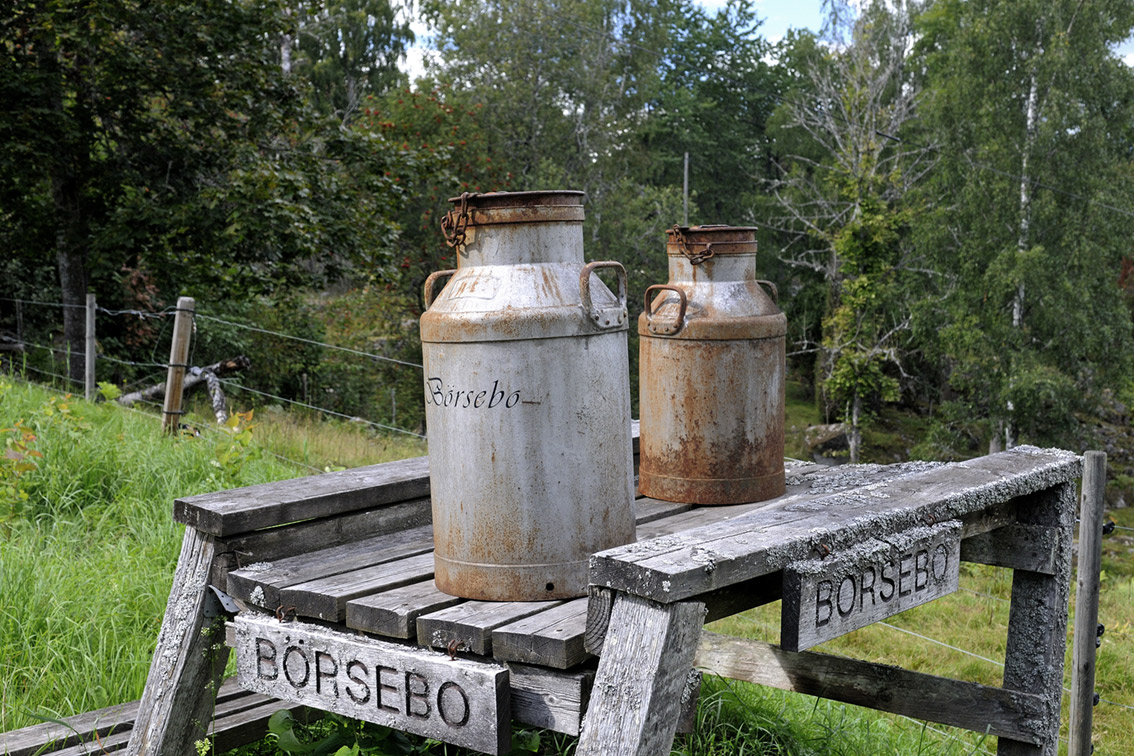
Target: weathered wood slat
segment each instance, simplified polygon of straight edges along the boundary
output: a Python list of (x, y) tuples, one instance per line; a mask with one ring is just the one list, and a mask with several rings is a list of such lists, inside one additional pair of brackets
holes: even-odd
[(428, 496), (429, 492), (428, 457), (419, 457), (399, 461), (184, 498), (175, 500), (174, 519), (203, 532), (218, 536), (228, 536), (297, 521), (318, 518)]
[(609, 628), (576, 756), (652, 756), (669, 752), (680, 716), (682, 699), (705, 614), (704, 605), (697, 602), (682, 602), (665, 605), (621, 593), (616, 597)]
[(695, 662), (696, 667), (724, 677), (830, 699), (980, 732), (1035, 743), (1040, 742), (1043, 735), (1036, 725), (1043, 718), (1044, 704), (1039, 696), (908, 671), (900, 668), (810, 652), (791, 653), (761, 642), (718, 635), (703, 631)]
[(280, 591), (280, 603), (286, 612), (293, 607), (298, 616), (315, 618), (335, 622), (342, 622), (345, 617), (346, 604), (349, 600), (432, 578), (434, 566), (432, 550), (428, 552), (344, 573), (316, 579), (284, 587)]
[(1050, 575), (1055, 574), (1059, 559), (1059, 535), (1056, 529), (1032, 525), (1014, 524), (965, 540), (961, 546), (961, 560), (1005, 568), (1027, 570)]
[(417, 617), (463, 602), (464, 600), (439, 591), (432, 579), (348, 601), (346, 608), (346, 625), (351, 628), (384, 636), (410, 640), (416, 637)]
[(206, 587), (208, 574), (217, 553), (215, 539), (191, 528), (186, 528), (170, 595), (140, 704), (138, 717), (127, 750), (128, 756), (180, 756), (184, 744), (194, 742), (204, 736), (204, 726), (209, 722), (212, 703), (201, 691), (218, 690), (230, 649), (213, 639), (208, 631), (211, 621), (206, 618), (206, 610), (216, 599)]
[(435, 648), (451, 648), (484, 656), (492, 656), (492, 632), (497, 628), (514, 621), (559, 605), (561, 601), (523, 602), (500, 602), (468, 601), (445, 609), (417, 617), (417, 634), (418, 643)]
[(431, 524), (430, 499), (419, 498), (366, 510), (260, 530), (218, 540), (218, 557), (210, 578), (211, 585), (226, 586), (228, 572), (258, 562), (271, 562), (282, 558), (339, 546), (367, 537), (371, 537)]
[(502, 626), (492, 631), (492, 653), (495, 658), (502, 661), (522, 662), (560, 669), (568, 669), (590, 658), (584, 647), (584, 637), (587, 615), (587, 598), (580, 598)]
[(635, 513), (636, 523), (640, 526), (644, 524), (690, 510), (693, 505), (682, 503), (671, 502), (654, 499), (640, 497), (635, 500)]
[(287, 557), (270, 562), (260, 562), (229, 572), (227, 593), (256, 606), (273, 610), (281, 604), (280, 590), (309, 581), (363, 569), (399, 559), (433, 551), (432, 529), (428, 525), (388, 534), (380, 535), (313, 552), (299, 551), (296, 556)]
[(1060, 532), (1058, 552), (1062, 555), (1054, 575), (1018, 570), (1013, 572), (1013, 577), (1003, 683), (1004, 688), (1040, 696), (1046, 703), (1043, 715), (1036, 720), (1043, 737), (1040, 744), (1005, 738), (998, 740), (998, 756), (1057, 756), (1061, 698), (1071, 577), (1071, 547), (1075, 515), (1075, 485), (1064, 483), (1033, 495), (1018, 509), (1021, 524), (1056, 528)]
[(515, 721), (574, 736), (578, 735), (593, 683), (594, 670), (563, 672), (516, 663), (507, 663), (510, 675), (512, 714)]
[[(1020, 447), (1011, 451), (952, 465), (910, 464), (894, 466), (893, 477), (854, 490), (816, 496), (814, 483), (809, 495), (787, 495), (765, 507), (724, 521), (677, 534), (615, 548), (592, 556), (590, 582), (671, 603), (782, 568), (786, 564), (879, 535), (900, 532), (922, 524), (962, 518), (1003, 500), (1020, 497), (1073, 479), (1079, 475), (1080, 459), (1069, 452)], [(821, 481), (833, 486), (841, 485), (837, 477)]]

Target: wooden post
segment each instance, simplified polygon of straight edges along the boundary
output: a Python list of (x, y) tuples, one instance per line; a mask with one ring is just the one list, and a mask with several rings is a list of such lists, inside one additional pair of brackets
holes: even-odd
[(206, 736), (216, 695), (229, 654), (222, 632), (208, 610), (217, 600), (207, 587), (208, 577), (218, 551), (215, 540), (191, 527), (187, 527), (166, 611), (135, 722), (125, 756), (177, 756), (193, 752), (194, 743)]
[(1096, 667), (1096, 645), (1100, 583), (1102, 526), (1105, 504), (1106, 453), (1088, 450), (1085, 454), (1081, 494), (1077, 581), (1069, 734), (1069, 756), (1089, 756), (1092, 749), (1091, 741)]
[(1058, 552), (1064, 555), (1052, 575), (1020, 569), (1014, 570), (1011, 598), (1003, 688), (1041, 696), (1044, 703), (1044, 713), (1035, 724), (1043, 742), (1038, 745), (1002, 737), (998, 739), (998, 756), (1057, 756), (1061, 700), (1071, 575), (1070, 555), (1075, 513), (1075, 491), (1073, 483), (1067, 482), (1018, 500), (1019, 522), (1026, 525), (1040, 525), (1058, 529)]
[(95, 328), (96, 298), (94, 294), (88, 293), (86, 297), (86, 326), (85, 349), (85, 398), (88, 402), (93, 400), (95, 392), (95, 351), (96, 347)]
[(576, 756), (652, 756), (669, 753), (682, 710), (682, 702), (705, 616), (705, 604), (695, 601), (679, 602), (666, 605), (628, 594), (617, 594), (615, 600), (591, 697), (583, 725)]
[(182, 392), (184, 376), (186, 371), (195, 305), (194, 299), (189, 297), (180, 297), (178, 301), (166, 383), (163, 411), (163, 430), (176, 433), (182, 413)]

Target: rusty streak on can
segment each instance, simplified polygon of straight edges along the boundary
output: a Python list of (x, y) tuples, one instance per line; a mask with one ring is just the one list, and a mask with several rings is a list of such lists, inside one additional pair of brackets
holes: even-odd
[(719, 505), (763, 501), (784, 493), (784, 401), (786, 318), (775, 303), (775, 287), (755, 278), (756, 241), (754, 228), (719, 226), (674, 227), (667, 232), (669, 283), (648, 288), (645, 309), (637, 321), (640, 338), (640, 493), (651, 498), (707, 505)]
[[(591, 553), (634, 541), (633, 477), (627, 345), (626, 277), (621, 264), (610, 262), (583, 263), (583, 192), (551, 191), (467, 195), (451, 200), (455, 206), (442, 226), (458, 256), (457, 270), (434, 272), (425, 285), (426, 310), (420, 321), (423, 356), (435, 554), (435, 581), (440, 590), (462, 597), (485, 600), (543, 600), (580, 596), (586, 592), (588, 559)], [(598, 276), (602, 272), (618, 280), (616, 297)]]

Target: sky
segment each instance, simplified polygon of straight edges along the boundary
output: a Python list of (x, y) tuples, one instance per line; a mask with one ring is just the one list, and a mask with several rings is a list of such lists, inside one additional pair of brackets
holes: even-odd
[[(818, 31), (822, 22), (822, 10), (823, 0), (753, 0), (759, 17), (765, 20), (761, 29), (765, 37), (773, 43), (781, 39), (789, 28), (803, 28)], [(412, 79), (422, 71), (422, 59), (428, 52), (419, 46), (408, 51), (407, 63)], [(1134, 36), (1116, 49), (1116, 53), (1130, 66), (1134, 67)], [(726, 0), (698, 0), (699, 4), (708, 11), (713, 12), (726, 4)], [(419, 40), (427, 39), (429, 30), (419, 24), (414, 26), (414, 30)]]

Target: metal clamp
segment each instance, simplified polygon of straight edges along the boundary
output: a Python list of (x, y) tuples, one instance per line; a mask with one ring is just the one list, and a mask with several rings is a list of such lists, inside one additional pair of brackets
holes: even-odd
[(478, 195), (477, 193), (463, 192), (460, 196), (460, 204), (454, 215), (454, 208), (450, 208), (441, 221), (440, 225), (447, 245), (457, 250), (464, 245), (469, 218), (468, 201)]
[(443, 278), (450, 278), (457, 272), (456, 268), (432, 272), (427, 278), (423, 287), (423, 297), (426, 311), (431, 306), (435, 298), (434, 290), (436, 282)]
[[(660, 335), (674, 335), (683, 328), (688, 302), (687, 293), (681, 288), (666, 284), (659, 284), (648, 287), (645, 292), (645, 315), (650, 333)], [(657, 323), (652, 320), (655, 311), (651, 309), (651, 293), (658, 290), (666, 290), (676, 292), (679, 298), (679, 311), (674, 323)]]
[[(580, 292), (582, 307), (596, 325), (605, 328), (618, 327), (625, 323), (627, 316), (627, 274), (621, 263), (614, 261), (597, 261), (586, 264), (583, 268), (580, 275)], [(617, 305), (615, 307), (595, 308), (592, 301), (590, 279), (595, 270), (609, 268), (616, 271), (618, 279)]]

